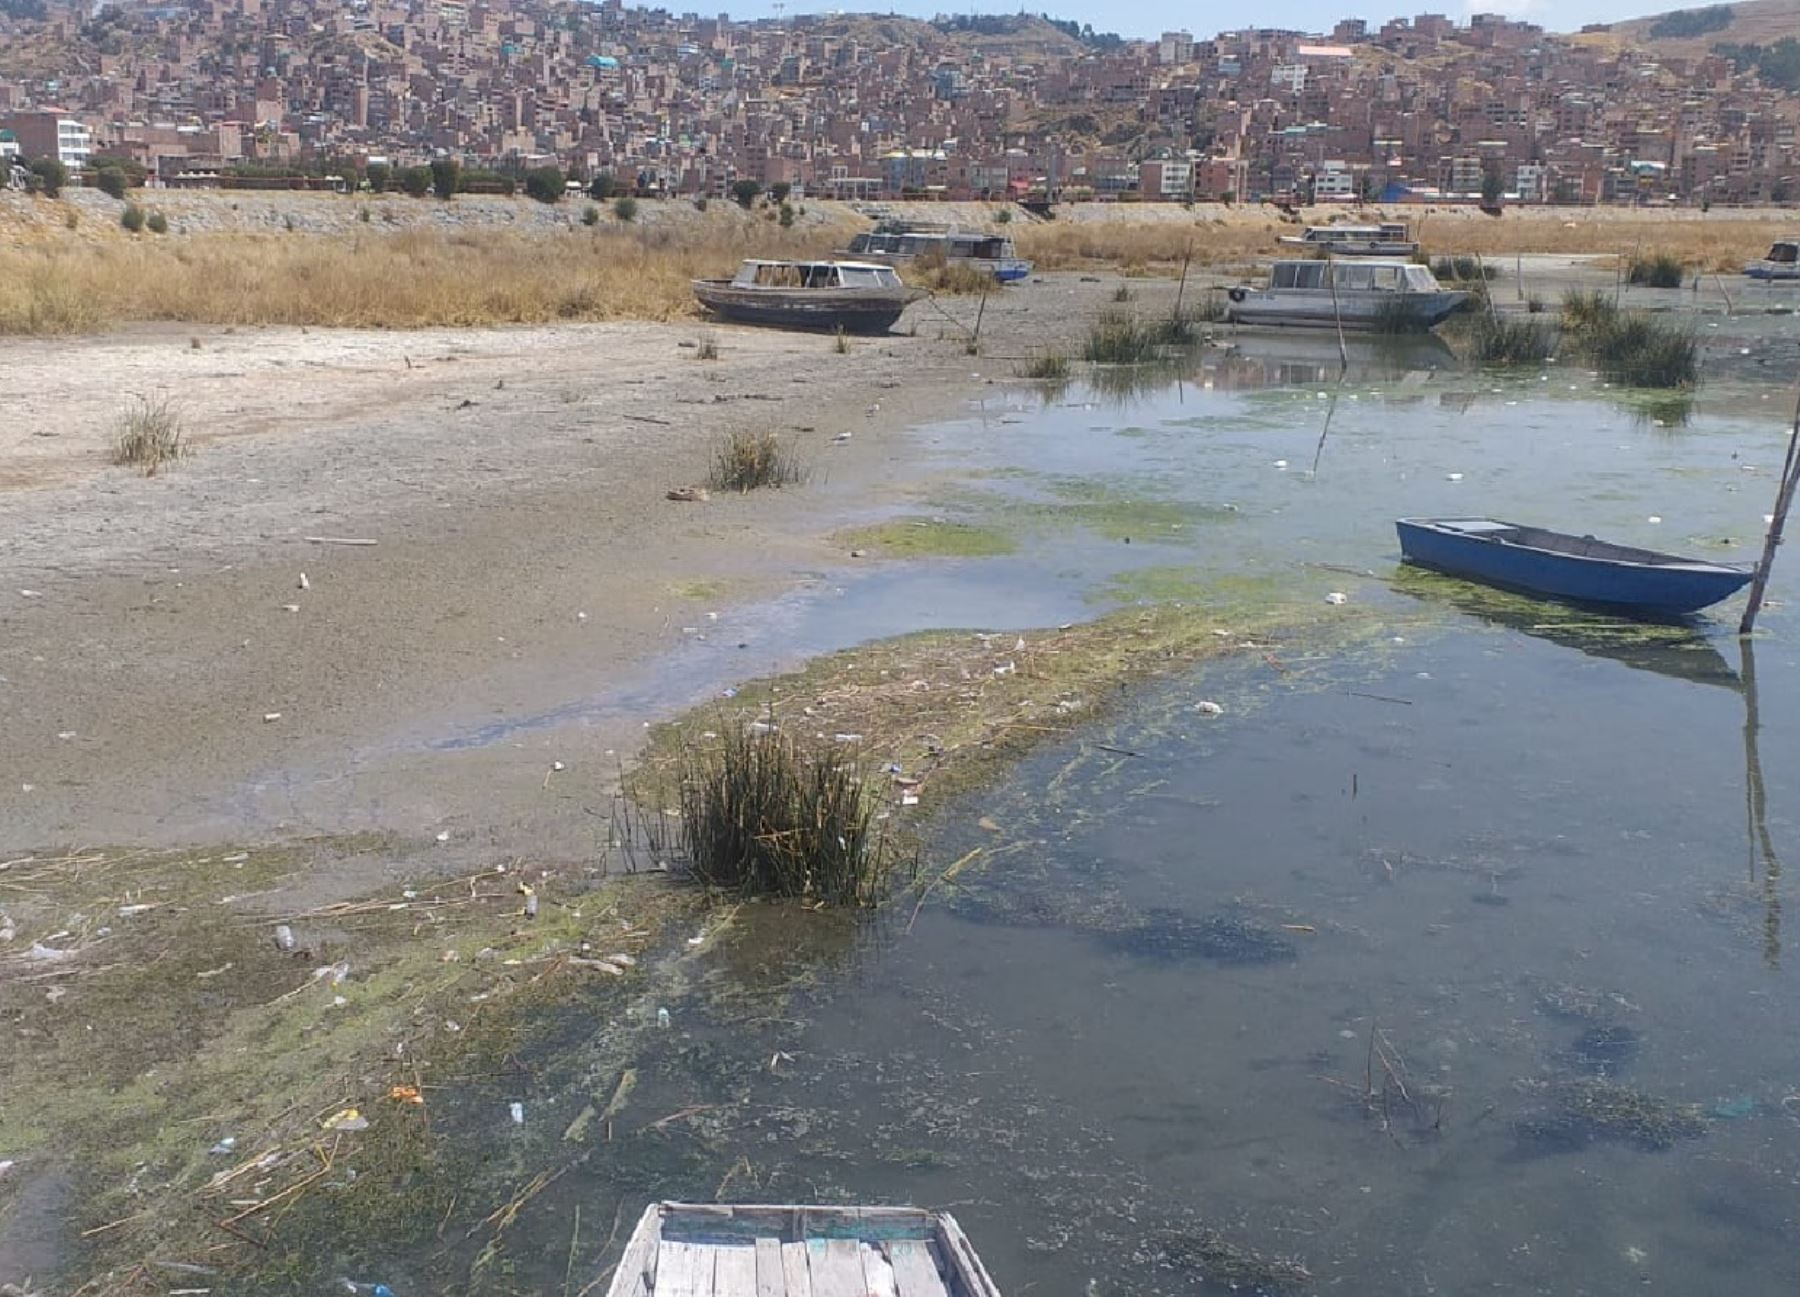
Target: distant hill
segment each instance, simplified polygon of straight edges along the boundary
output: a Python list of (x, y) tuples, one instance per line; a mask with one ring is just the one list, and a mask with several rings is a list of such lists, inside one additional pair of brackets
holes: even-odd
[(1747, 0), (1743, 2), (1700, 5), (1611, 24), (1606, 34), (1617, 40), (1665, 54), (1691, 56), (1706, 53), (1719, 43), (1769, 45), (1785, 37), (1800, 37), (1800, 0)]

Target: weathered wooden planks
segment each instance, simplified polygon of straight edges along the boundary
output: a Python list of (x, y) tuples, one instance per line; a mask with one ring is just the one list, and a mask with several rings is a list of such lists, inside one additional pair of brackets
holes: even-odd
[(807, 1252), (813, 1297), (866, 1297), (860, 1241), (855, 1239), (832, 1238), (808, 1240)]
[(714, 1246), (715, 1263), (711, 1297), (754, 1297), (757, 1287), (757, 1263), (756, 1250), (753, 1244), (729, 1244)]
[(781, 1242), (776, 1238), (757, 1238), (754, 1245), (755, 1263), (755, 1297), (786, 1297), (787, 1285), (783, 1267)]
[(860, 1246), (864, 1280), (864, 1290), (868, 1297), (897, 1297), (897, 1290), (892, 1264), (876, 1245), (865, 1242)]
[(898, 1297), (949, 1297), (940, 1274), (929, 1244), (919, 1241), (903, 1240), (886, 1243), (885, 1249), (892, 1266)]
[(782, 1263), (787, 1297), (812, 1297), (806, 1244), (802, 1242), (784, 1242), (781, 1246)]
[(664, 1240), (659, 1249), (654, 1291), (656, 1297), (714, 1297), (714, 1269), (718, 1249), (711, 1246)]

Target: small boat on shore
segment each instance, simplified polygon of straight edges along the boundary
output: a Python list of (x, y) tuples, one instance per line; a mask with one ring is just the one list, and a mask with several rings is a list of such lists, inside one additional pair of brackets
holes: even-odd
[(1023, 280), (1031, 275), (1032, 263), (1020, 257), (1011, 239), (999, 234), (961, 231), (948, 227), (932, 227), (886, 221), (871, 231), (854, 235), (847, 251), (848, 256), (894, 266), (908, 265), (922, 259), (941, 257), (946, 264), (968, 266), (992, 277), (1002, 284)]
[(1753, 579), (1752, 570), (1604, 542), (1590, 536), (1579, 536), (1484, 518), (1401, 519), (1395, 523), (1405, 561), (1455, 576), (1533, 595), (1662, 617), (1687, 615), (1727, 598)]
[(1771, 281), (1800, 279), (1800, 238), (1776, 240), (1764, 258), (1746, 263), (1743, 273), (1750, 278)]
[(1267, 288), (1235, 287), (1228, 290), (1228, 319), (1237, 324), (1295, 327), (1318, 327), (1399, 332), (1434, 327), (1466, 303), (1469, 294), (1444, 289), (1428, 267), (1398, 260), (1345, 262), (1307, 259), (1275, 261)]
[(950, 1213), (903, 1207), (769, 1206), (659, 1202), (648, 1206), (627, 1244), (608, 1290), (608, 1297), (862, 1297), (867, 1293), (891, 1297), (1000, 1297), (972, 1246)]
[(1400, 222), (1384, 222), (1379, 224), (1308, 226), (1301, 235), (1281, 236), (1279, 241), (1284, 244), (1337, 256), (1412, 258), (1418, 251), (1420, 245), (1412, 238), (1408, 225)]
[(844, 261), (798, 261), (746, 259), (732, 280), (694, 280), (692, 289), (700, 303), (715, 314), (735, 322), (798, 329), (874, 333), (889, 331), (907, 306), (924, 293), (906, 286), (892, 267), (868, 262)]

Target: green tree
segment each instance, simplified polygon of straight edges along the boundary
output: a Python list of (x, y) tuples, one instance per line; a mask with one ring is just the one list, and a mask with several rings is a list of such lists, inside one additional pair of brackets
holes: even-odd
[(787, 182), (777, 182), (770, 186), (768, 192), (771, 200), (777, 204), (784, 204), (787, 200), (792, 191), (792, 185)]
[(416, 198), (425, 196), (432, 188), (432, 174), (428, 168), (415, 166), (404, 169), (400, 177), (402, 188), (408, 195)]
[(116, 167), (104, 166), (95, 171), (95, 187), (110, 197), (122, 201), (127, 191), (127, 180), (124, 172)]
[(380, 163), (371, 163), (366, 169), (365, 176), (371, 191), (375, 193), (384, 193), (388, 188), (393, 176), (392, 168), (388, 164)]
[(535, 168), (527, 172), (525, 178), (525, 189), (528, 196), (542, 203), (552, 204), (560, 201), (564, 195), (566, 187), (566, 178), (561, 168), (553, 165)]
[(589, 196), (597, 202), (604, 202), (614, 197), (620, 192), (621, 186), (616, 177), (610, 172), (600, 171), (592, 179), (588, 188)]
[(731, 188), (732, 196), (739, 206), (748, 210), (762, 191), (762, 185), (757, 181), (748, 178), (736, 181)]
[(783, 229), (791, 228), (795, 220), (795, 210), (788, 202), (781, 202), (779, 208), (779, 223)]
[(1490, 165), (1484, 169), (1481, 185), (1481, 195), (1483, 204), (1489, 206), (1498, 205), (1505, 191), (1499, 167)]
[(34, 187), (40, 192), (51, 198), (59, 198), (61, 189), (67, 181), (67, 168), (60, 160), (53, 158), (39, 158), (30, 162), (28, 169), (35, 182)]
[(622, 195), (613, 202), (613, 211), (618, 220), (628, 223), (634, 221), (638, 211), (638, 200), (634, 197), (627, 195)]
[(457, 191), (460, 182), (461, 172), (460, 163), (450, 158), (436, 158), (430, 164), (431, 188), (436, 197), (448, 202)]

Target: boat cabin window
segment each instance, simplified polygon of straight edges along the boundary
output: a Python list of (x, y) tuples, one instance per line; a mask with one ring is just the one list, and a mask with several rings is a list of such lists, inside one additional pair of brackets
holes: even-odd
[(896, 287), (900, 285), (899, 277), (892, 269), (884, 267), (838, 267), (843, 287), (852, 288)]
[(1424, 266), (1410, 265), (1404, 267), (1406, 285), (1412, 292), (1438, 292), (1441, 287), (1430, 269)]
[(1278, 289), (1319, 289), (1325, 287), (1323, 275), (1328, 263), (1323, 261), (1308, 262), (1283, 262), (1275, 264), (1272, 274), (1271, 287)]

